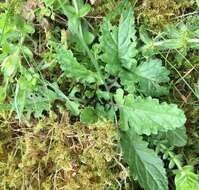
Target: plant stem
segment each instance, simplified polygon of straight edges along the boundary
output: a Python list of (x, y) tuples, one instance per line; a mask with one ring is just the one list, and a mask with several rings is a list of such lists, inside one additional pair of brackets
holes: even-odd
[[(97, 72), (99, 77), (101, 81), (99, 81), (103, 83), (101, 84), (104, 84), (106, 91), (109, 91), (108, 87), (105, 82), (103, 75), (101, 73), (100, 69), (96, 60), (95, 59), (95, 58), (92, 53), (89, 49), (89, 48), (85, 41), (82, 29), (81, 22), (80, 23), (80, 24), (78, 28), (79, 28), (79, 35), (77, 34), (78, 37), (88, 56), (91, 61), (91, 62), (95, 68), (96, 72)], [(77, 2), (78, 1), (74, 0), (72, 1), (74, 6), (76, 10), (76, 14), (78, 14), (78, 7)]]
[(161, 144), (160, 146), (163, 150), (163, 152), (166, 151), (171, 159), (175, 164), (178, 168), (179, 170), (183, 170), (183, 169), (180, 162), (175, 156), (173, 152), (169, 150), (168, 149), (165, 145)]

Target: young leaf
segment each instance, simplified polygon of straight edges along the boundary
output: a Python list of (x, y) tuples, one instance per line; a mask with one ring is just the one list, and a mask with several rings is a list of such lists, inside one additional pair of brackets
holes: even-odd
[(162, 66), (162, 64), (161, 60), (155, 59), (144, 62), (144, 63), (141, 64), (136, 68), (135, 73), (137, 75), (140, 86), (140, 90), (147, 96), (157, 96), (161, 95), (166, 94), (168, 93), (168, 89), (159, 85), (162, 83), (164, 83), (169, 81), (169, 76), (168, 78), (169, 72), (166, 68)]
[(119, 106), (120, 114), (120, 128), (125, 131), (129, 129), (129, 128), (133, 128), (134, 129), (136, 133), (141, 134), (147, 134), (145, 135), (156, 134), (160, 131), (164, 132), (169, 130), (173, 130), (177, 128), (179, 128), (183, 126), (186, 120), (185, 116), (182, 110), (178, 109), (176, 105), (164, 103), (160, 104), (158, 100), (156, 99), (149, 98), (145, 99), (141, 99), (139, 96), (137, 99), (133, 99), (131, 96), (127, 96), (126, 95), (124, 105)]
[(18, 52), (17, 52), (13, 54), (8, 56), (8, 57), (5, 58), (2, 64), (2, 68), (1, 69), (4, 75), (5, 79), (6, 79), (13, 76), (13, 74), (14, 76), (16, 72), (18, 67), (19, 67), (20, 63), (20, 57)]
[(92, 83), (96, 82), (99, 83), (99, 78), (97, 74), (88, 69), (83, 65), (79, 63), (73, 55), (72, 51), (64, 49), (65, 48), (61, 48), (56, 51), (58, 51), (56, 56), (62, 70), (63, 72), (64, 70), (64, 76), (65, 76), (72, 79), (82, 83)]
[(124, 154), (124, 158), (127, 163), (128, 163), (131, 175), (136, 179), (138, 179), (139, 182), (142, 187), (146, 190), (168, 190), (168, 183), (165, 170), (163, 164), (162, 160), (157, 156), (155, 152), (147, 147), (148, 146), (147, 142), (143, 141), (141, 137), (137, 135), (134, 131), (130, 129), (129, 131), (123, 132), (121, 134), (121, 143)]
[(103, 53), (102, 57), (103, 61), (107, 64), (106, 66), (106, 70), (111, 74), (115, 75), (119, 73), (120, 72), (122, 67), (127, 69), (131, 69), (131, 67), (136, 65), (136, 60), (133, 58), (136, 56), (137, 52), (136, 47), (135, 24), (133, 13), (133, 10), (132, 10), (129, 5), (129, 8), (123, 10), (119, 23), (119, 27), (113, 26), (112, 26), (109, 19), (107, 18), (106, 17), (101, 28), (102, 35), (100, 39), (101, 46)]
[(146, 43), (145, 44), (153, 42), (152, 41), (152, 40), (149, 36), (143, 24), (142, 27), (141, 25), (139, 30), (140, 38), (142, 41), (142, 42)]
[(196, 175), (193, 171), (193, 166), (189, 165), (188, 165), (184, 167), (183, 168), (182, 170), (178, 170), (176, 176), (175, 175), (175, 180), (176, 190), (199, 190), (199, 179), (198, 175)]

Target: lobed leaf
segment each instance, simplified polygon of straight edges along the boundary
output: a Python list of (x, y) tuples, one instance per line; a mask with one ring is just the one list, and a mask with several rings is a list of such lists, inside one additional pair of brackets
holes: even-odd
[(64, 76), (65, 76), (72, 79), (82, 83), (93, 83), (95, 82), (100, 83), (99, 76), (95, 73), (88, 69), (83, 65), (79, 63), (75, 57), (73, 55), (72, 51), (62, 48), (61, 49), (56, 51), (58, 51), (58, 53), (56, 56), (62, 70), (63, 72), (64, 70)]

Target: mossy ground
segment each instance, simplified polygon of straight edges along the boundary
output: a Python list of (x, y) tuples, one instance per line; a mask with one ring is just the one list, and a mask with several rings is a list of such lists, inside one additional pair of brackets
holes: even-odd
[[(43, 190), (58, 189), (74, 190), (79, 189), (89, 190), (112, 189), (118, 189), (120, 185), (124, 185), (128, 175), (126, 170), (120, 162), (121, 161), (121, 157), (117, 143), (118, 141), (118, 136), (116, 128), (109, 122), (99, 122), (93, 125), (85, 126), (78, 123), (71, 125), (68, 120), (68, 114), (64, 113), (59, 123), (56, 116), (51, 115), (50, 118), (26, 124), (25, 123), (21, 124), (14, 120), (7, 121), (1, 117), (0, 136), (0, 189), (34, 190), (39, 189)], [(126, 182), (126, 189), (128, 185)]]
[[(21, 123), (6, 114), (1, 113), (0, 120), (0, 189), (25, 190), (35, 190), (39, 189), (44, 190), (57, 189), (76, 190), (74, 189), (92, 190), (115, 189), (133, 189), (128, 182), (128, 174), (122, 163), (120, 149), (117, 144), (119, 138), (117, 133), (117, 129), (109, 122), (100, 122), (93, 125), (87, 126), (77, 123), (69, 123), (68, 113), (63, 113), (60, 120), (53, 114), (46, 118), (39, 121), (34, 121), (27, 123)], [(162, 31), (165, 25), (178, 22), (187, 14), (194, 12), (196, 5), (196, 0), (132, 0), (132, 5), (135, 5), (135, 9), (137, 24), (144, 23), (149, 29), (157, 33)], [(187, 129), (189, 137), (188, 145), (183, 150), (188, 162), (193, 162), (197, 165), (199, 154), (198, 150), (199, 142), (198, 116), (199, 110), (198, 102), (185, 86), (182, 79), (175, 87), (168, 98), (171, 102), (175, 102), (185, 110), (188, 119), (187, 124)], [(104, 15), (114, 10), (117, 5), (118, 1), (110, 0), (96, 1), (92, 14), (88, 17), (94, 25), (98, 25)], [(177, 68), (182, 75), (194, 87), (198, 75), (193, 68), (197, 68), (198, 58), (198, 54), (191, 52), (190, 57), (191, 66), (185, 63)], [(172, 74), (172, 81), (178, 81), (179, 78), (174, 71)], [(0, 9), (4, 9), (6, 5), (1, 3)]]

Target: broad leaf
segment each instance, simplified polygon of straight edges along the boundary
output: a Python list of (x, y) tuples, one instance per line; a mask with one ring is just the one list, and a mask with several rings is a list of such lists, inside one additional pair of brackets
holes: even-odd
[(64, 76), (65, 76), (72, 79), (82, 83), (92, 83), (96, 82), (99, 83), (99, 76), (95, 73), (88, 69), (83, 65), (78, 62), (71, 51), (63, 48), (61, 48), (56, 51), (58, 51), (56, 56), (62, 70), (63, 72), (64, 70)]
[(120, 111), (120, 128), (125, 131), (129, 129), (129, 128), (133, 128), (138, 134), (144, 134), (148, 135), (152, 134), (156, 134), (160, 131), (164, 132), (169, 130), (173, 130), (177, 128), (179, 128), (183, 126), (186, 120), (184, 113), (182, 110), (178, 109), (176, 105), (164, 103), (160, 104), (158, 100), (156, 99), (149, 98), (145, 99), (140, 99), (142, 98), (133, 99), (130, 95), (125, 97), (125, 101), (124, 104), (119, 107)]
[(186, 145), (187, 141), (186, 128), (184, 127), (180, 127), (182, 128), (178, 128), (174, 130), (170, 130), (164, 133), (160, 134), (161, 135), (161, 139), (166, 142), (169, 146), (174, 146), (181, 147)]
[(168, 89), (164, 87), (160, 86), (160, 84), (164, 83), (169, 81), (169, 76), (168, 78), (169, 72), (166, 68), (162, 66), (161, 60), (155, 59), (154, 60), (150, 60), (145, 62), (137, 67), (135, 73), (137, 75), (140, 86), (140, 90), (147, 96), (157, 96), (168, 93)]
[(136, 85), (135, 85), (138, 81), (138, 79), (134, 72), (126, 70), (122, 70), (119, 75), (121, 84), (122, 84), (125, 90), (129, 93), (134, 94), (137, 89), (136, 90)]
[(173, 146), (180, 147), (185, 146), (187, 142), (187, 138), (186, 129), (185, 127), (180, 127), (182, 128), (178, 128), (174, 130), (170, 130), (166, 132), (161, 133), (157, 133), (159, 134), (157, 135), (152, 136), (153, 140), (157, 143), (155, 143), (156, 145), (161, 144), (165, 144), (165, 145), (170, 147)]
[(131, 175), (133, 176), (133, 178), (137, 179), (142, 187), (146, 190), (168, 190), (168, 183), (165, 170), (163, 164), (162, 160), (157, 156), (155, 152), (147, 147), (148, 143), (142, 140), (142, 137), (138, 136), (133, 130), (129, 130), (129, 131), (121, 133), (121, 144), (123, 149), (125, 162), (126, 161), (128, 163)]
[(103, 53), (102, 58), (103, 60), (106, 64), (106, 69), (109, 73), (114, 75), (118, 74), (121, 70), (122, 67), (127, 69), (131, 69), (132, 67), (136, 65), (136, 60), (133, 58), (136, 56), (137, 52), (136, 47), (135, 24), (133, 13), (133, 10), (132, 10), (129, 5), (129, 8), (123, 10), (119, 23), (119, 26), (112, 26), (109, 19), (105, 17), (103, 24), (101, 28), (102, 35), (100, 39), (101, 46)]
[(199, 176), (195, 174), (193, 170), (193, 166), (188, 165), (188, 166), (183, 167), (183, 169), (182, 170), (178, 170), (176, 176), (175, 175), (175, 180), (176, 190), (199, 190)]

